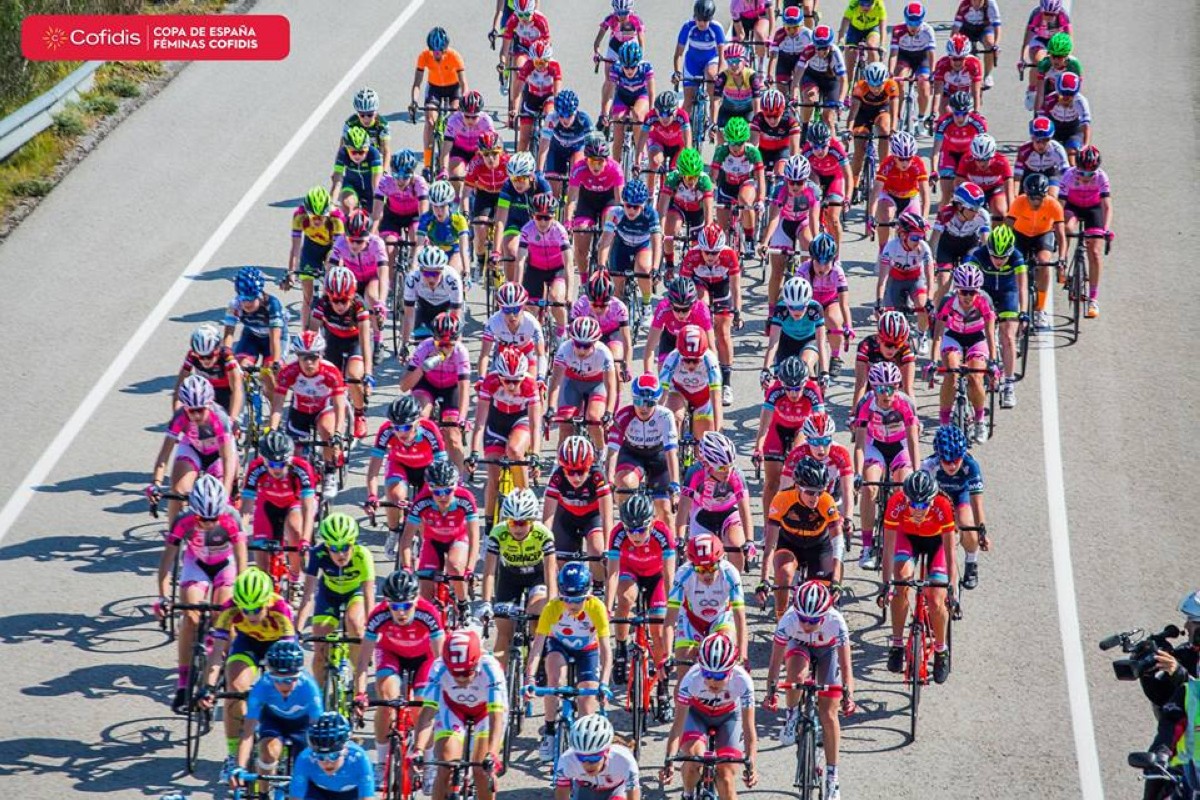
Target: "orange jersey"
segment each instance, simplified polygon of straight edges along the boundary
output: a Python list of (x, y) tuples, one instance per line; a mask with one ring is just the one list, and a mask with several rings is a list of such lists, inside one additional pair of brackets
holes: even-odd
[(915, 521), (908, 501), (902, 490), (896, 490), (887, 502), (884, 520), (884, 528), (910, 536), (925, 537), (937, 537), (954, 530), (956, 524), (953, 507), (948, 497), (942, 493), (938, 494), (920, 522)]
[(426, 48), (418, 57), (416, 65), (417, 69), (427, 71), (430, 86), (445, 87), (453, 86), (459, 82), (458, 73), (466, 68), (460, 53), (453, 49), (447, 49), (443, 54), (440, 60), (434, 57), (434, 53)]
[(895, 156), (889, 155), (880, 166), (876, 175), (875, 180), (883, 183), (883, 190), (896, 198), (905, 199), (917, 196), (921, 182), (927, 182), (929, 175), (923, 158), (918, 155), (912, 159), (907, 169), (901, 169)]
[(1055, 224), (1064, 222), (1064, 211), (1059, 201), (1052, 197), (1048, 196), (1043, 199), (1040, 208), (1034, 209), (1028, 198), (1024, 195), (1019, 195), (1006, 214), (1014, 219), (1013, 226), (1014, 230), (1024, 236), (1031, 237), (1039, 236), (1053, 230)]
[(853, 97), (859, 100), (864, 107), (885, 107), (894, 99), (900, 96), (899, 84), (893, 78), (887, 78), (880, 90), (872, 90), (865, 80), (859, 80), (853, 90)]

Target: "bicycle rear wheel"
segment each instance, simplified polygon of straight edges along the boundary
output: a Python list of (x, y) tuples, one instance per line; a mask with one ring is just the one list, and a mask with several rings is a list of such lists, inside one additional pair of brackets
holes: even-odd
[(1083, 311), (1083, 306), (1085, 302), (1084, 291), (1084, 275), (1086, 268), (1086, 262), (1083, 252), (1083, 248), (1079, 247), (1073, 260), (1072, 271), (1070, 278), (1070, 283), (1072, 315), (1072, 340), (1077, 341), (1080, 334), (1080, 323)]
[(518, 653), (516, 658), (510, 657), (508, 668), (507, 688), (510, 706), (509, 710), (508, 725), (503, 746), (503, 756), (505, 765), (511, 763), (511, 756), (513, 741), (520, 735), (523, 723), (525, 701), (523, 695), (521, 684), (521, 677), (524, 673), (523, 659)]
[(194, 774), (198, 759), (201, 739), (207, 732), (210, 726), (210, 712), (197, 707), (194, 703), (194, 697), (202, 679), (203, 664), (198, 665), (193, 657), (192, 669), (186, 698), (187, 702), (187, 711), (185, 739), (185, 766), (187, 774)]
[(645, 732), (646, 716), (647, 710), (644, 706), (644, 692), (646, 685), (646, 677), (644, 673), (644, 657), (641, 653), (639, 648), (633, 648), (628, 667), (630, 671), (630, 681), (628, 689), (629, 708), (632, 720), (633, 751), (636, 758), (640, 756), (642, 739)]
[(916, 739), (920, 697), (925, 667), (925, 634), (923, 629), (917, 624), (910, 633), (908, 650), (909, 670), (908, 681), (910, 685), (911, 700), (910, 709), (910, 738), (914, 743)]
[(794, 785), (798, 788), (801, 800), (823, 797), (823, 781), (817, 754), (818, 748), (813, 719), (802, 719), (801, 724), (802, 729), (797, 739), (797, 771)]

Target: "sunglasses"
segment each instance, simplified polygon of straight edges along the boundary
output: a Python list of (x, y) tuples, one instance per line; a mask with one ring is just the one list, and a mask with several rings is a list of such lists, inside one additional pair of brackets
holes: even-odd
[(293, 684), (300, 680), (300, 675), (289, 676), (270, 674), (270, 678), (274, 683), (289, 684)]
[(639, 210), (643, 208), (643, 206), (639, 204), (623, 203), (624, 210)]
[(743, 63), (741, 58), (728, 58), (726, 63), (730, 66), (739, 66)]
[[(586, 595), (579, 597), (564, 597), (563, 600), (566, 605), (583, 605), (590, 596)], [(510, 522), (510, 528), (511, 526), (511, 520)]]
[(435, 497), (443, 498), (451, 495), (455, 491), (455, 487), (431, 487), (431, 494)]
[(590, 164), (603, 164), (608, 160), (604, 157), (586, 157), (586, 161)]
[(595, 344), (591, 342), (581, 342), (577, 340), (573, 342), (575, 349), (583, 351), (593, 350)]
[(190, 415), (203, 413), (207, 411), (207, 406), (201, 406), (199, 407), (188, 407), (186, 412)]
[(479, 113), (470, 113), (464, 112), (463, 114), (464, 118), (469, 119), (474, 119), (479, 117)]
[(273, 461), (267, 460), (266, 464), (269, 469), (283, 469), (289, 466), (289, 461)]
[(943, 467), (956, 467), (962, 464), (964, 458), (960, 458), (952, 460), (938, 459)]
[(348, 146), (347, 151), (349, 154), (362, 156), (367, 154), (369, 148), (353, 148)]
[(552, 220), (553, 216), (549, 214), (533, 214), (535, 220), (546, 222)]
[(712, 574), (716, 572), (718, 568), (718, 565), (714, 564), (713, 565), (701, 566), (694, 566), (694, 571), (700, 574)]
[(588, 474), (588, 470), (564, 470), (566, 475), (570, 477), (581, 477)]
[(217, 517), (213, 517), (197, 516), (198, 522), (211, 525), (216, 523), (219, 518)]
[(520, 386), (524, 379), (520, 378), (517, 378), (515, 379), (500, 379), (500, 381), (503, 385), (511, 387), (516, 387)]
[(952, 110), (952, 115), (957, 118), (960, 117), (966, 117), (969, 112), (965, 110)]
[[(515, 527), (521, 529), (532, 526), (533, 522), (532, 520), (509, 520), (509, 526), (510, 530)], [(582, 598), (577, 601), (579, 602), (583, 602)], [(569, 598), (566, 602), (572, 602)]]
[(695, 365), (701, 362), (703, 360), (700, 358), (681, 358), (682, 363), (689, 365)]
[(802, 624), (813, 626), (820, 624), (823, 620), (824, 616), (811, 617), (803, 615), (797, 614), (797, 616)]
[(241, 608), (242, 613), (247, 616), (256, 616), (265, 610), (265, 606), (261, 605), (251, 608)]
[(806, 440), (809, 445), (813, 447), (829, 447), (832, 443), (832, 437), (826, 436), (828, 437), (817, 437), (807, 438)]
[[(686, 314), (690, 313), (692, 307), (686, 306), (672, 306), (672, 311), (677, 314)], [(704, 254), (707, 255), (707, 253)]]
[(628, 533), (632, 536), (637, 537), (643, 537), (649, 534), (649, 528), (644, 526), (643, 527), (631, 528), (626, 529)]
[(404, 433), (410, 432), (416, 428), (416, 424), (412, 423), (408, 423), (406, 424), (400, 424), (395, 426), (398, 431)]
[(931, 502), (913, 502), (909, 501), (909, 507), (913, 510), (927, 510), (931, 506)]
[(367, 237), (346, 237), (348, 242), (353, 245), (364, 245), (367, 241)]
[(607, 752), (601, 752), (603, 753), (585, 754), (575, 753), (576, 757), (581, 763), (588, 764), (597, 764), (603, 761), (608, 756)]
[(968, 297), (976, 295), (977, 291), (974, 289), (965, 289), (961, 288), (956, 291), (961, 295)]
[(632, 401), (635, 407), (646, 408), (654, 408), (657, 404), (657, 400), (648, 398), (636, 398)]
[(729, 677), (730, 671), (711, 671), (702, 668), (701, 671), (702, 677), (707, 680), (714, 681), (724, 681)]
[(349, 552), (352, 546), (353, 545), (345, 545), (335, 546), (326, 544), (326, 547), (329, 552), (336, 554), (344, 554)]
[(1079, 176), (1089, 178), (1095, 176), (1096, 172), (1095, 170), (1086, 170), (1078, 169), (1077, 172)]
[(896, 387), (892, 386), (879, 386), (875, 388), (876, 394), (887, 397), (893, 396), (896, 392)]
[(394, 611), (403, 612), (408, 611), (415, 607), (417, 603), (415, 600), (412, 601), (389, 602), (389, 610)]
[(343, 754), (342, 750), (330, 753), (317, 752), (310, 750), (313, 757), (316, 761), (328, 763), (336, 761), (341, 758)]
[(301, 354), (297, 357), (300, 361), (311, 362), (320, 361), (320, 354)]
[(807, 182), (799, 180), (788, 180), (786, 181), (789, 186), (802, 186)]
[(906, 237), (909, 242), (918, 242), (923, 240), (924, 236), (921, 234), (910, 234)]
[(502, 306), (501, 309), (502, 313), (506, 315), (516, 315), (520, 314), (523, 309), (523, 306), (517, 305), (515, 306)]
[(818, 488), (805, 487), (801, 487), (800, 490), (801, 494), (812, 497), (813, 496), (819, 496), (823, 490)]

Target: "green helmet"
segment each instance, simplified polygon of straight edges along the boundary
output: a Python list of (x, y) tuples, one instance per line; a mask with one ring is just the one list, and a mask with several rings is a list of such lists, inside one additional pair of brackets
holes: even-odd
[(703, 161), (699, 152), (693, 148), (685, 148), (679, 153), (676, 165), (678, 172), (685, 177), (698, 177), (703, 173), (704, 167)]
[(1071, 36), (1067, 33), (1063, 32), (1059, 32), (1050, 37), (1048, 44), (1047, 49), (1051, 56), (1062, 57), (1069, 56), (1073, 49), (1073, 44)]
[(320, 535), (327, 547), (337, 550), (343, 550), (352, 546), (356, 543), (359, 530), (359, 526), (356, 520), (348, 514), (340, 513), (331, 514), (322, 521), (319, 530)]
[(236, 606), (243, 611), (261, 608), (267, 603), (274, 591), (274, 586), (270, 575), (257, 567), (251, 566), (244, 571), (236, 578), (233, 589), (233, 599)]
[(1002, 223), (992, 230), (988, 236), (986, 246), (991, 255), (998, 258), (1006, 258), (1013, 252), (1015, 245), (1015, 235), (1011, 227)]
[(750, 137), (750, 130), (749, 125), (745, 119), (740, 117), (732, 117), (726, 124), (723, 131), (726, 142), (730, 144), (741, 144), (747, 142)]
[(369, 136), (366, 130), (359, 126), (353, 126), (347, 129), (344, 139), (346, 146), (352, 149), (360, 150), (368, 146), (369, 140)]
[(306, 195), (303, 203), (306, 212), (310, 215), (319, 216), (323, 216), (330, 212), (330, 203), (331, 199), (328, 190), (321, 186), (315, 186)]

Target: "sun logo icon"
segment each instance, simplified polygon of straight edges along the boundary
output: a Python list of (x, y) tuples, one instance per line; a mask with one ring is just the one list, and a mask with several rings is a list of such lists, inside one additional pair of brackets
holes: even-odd
[(43, 35), (44, 42), (48, 49), (55, 52), (68, 42), (66, 33), (63, 29), (55, 27), (51, 27), (46, 29)]

